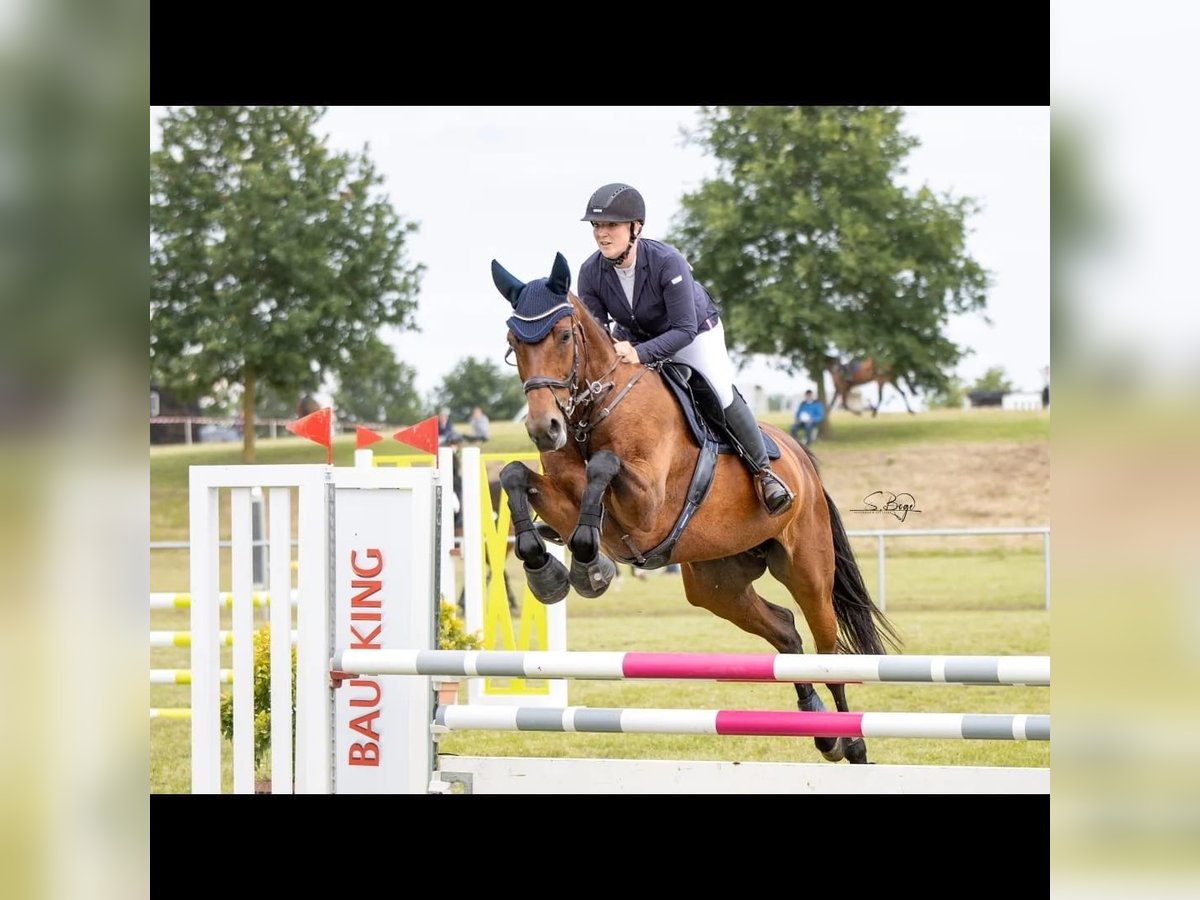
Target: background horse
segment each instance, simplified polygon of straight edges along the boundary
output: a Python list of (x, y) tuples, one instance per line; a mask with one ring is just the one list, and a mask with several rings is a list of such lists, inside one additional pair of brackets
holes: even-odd
[(844, 408), (860, 416), (860, 411), (850, 409), (846, 401), (849, 390), (857, 386), (876, 382), (879, 400), (873, 409), (873, 416), (877, 416), (879, 409), (882, 404), (882, 391), (885, 384), (890, 384), (899, 392), (909, 413), (915, 414), (910, 405), (908, 397), (898, 382), (898, 376), (890, 365), (883, 363), (877, 364), (873, 356), (843, 364), (836, 357), (826, 356), (827, 367), (832, 376), (835, 388), (834, 395), (829, 407), (832, 412), (840, 396)]
[[(772, 519), (760, 504), (749, 473), (736, 455), (718, 455), (707, 496), (669, 550), (663, 546), (680, 518), (700, 453), (677, 403), (657, 371), (618, 360), (611, 337), (568, 290), (571, 273), (559, 253), (549, 278), (523, 284), (493, 261), (493, 278), (515, 309), (507, 338), (530, 404), (525, 428), (541, 454), (544, 475), (516, 462), (501, 470), (516, 532), (516, 555), (522, 560), (531, 591), (545, 604), (560, 601), (572, 586), (582, 597), (599, 597), (613, 579), (613, 559), (649, 567), (679, 562), (687, 601), (763, 638), (779, 653), (802, 653), (803, 643), (792, 611), (764, 600), (752, 584), (766, 571), (786, 587), (806, 619), (818, 653), (884, 654), (884, 641), (897, 648), (900, 643), (890, 623), (870, 600), (841, 521), (808, 451), (772, 425), (762, 428), (782, 451), (772, 470), (796, 493), (789, 511)], [(818, 737), (814, 743), (827, 760), (868, 761), (863, 739)], [(572, 557), (570, 570), (547, 553), (542, 530), (547, 526), (566, 539)], [(814, 712), (826, 708), (811, 684), (795, 684), (798, 709)], [(829, 684), (838, 711), (848, 711), (844, 684)], [(545, 522), (534, 524), (533, 511)]]

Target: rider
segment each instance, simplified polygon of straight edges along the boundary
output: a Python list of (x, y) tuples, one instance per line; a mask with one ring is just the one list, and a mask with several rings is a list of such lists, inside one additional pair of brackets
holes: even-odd
[(733, 383), (733, 368), (726, 349), (723, 326), (713, 300), (701, 283), (693, 280), (690, 264), (674, 246), (641, 236), (646, 206), (640, 192), (625, 183), (604, 184), (591, 195), (582, 221), (591, 222), (598, 250), (581, 264), (577, 296), (602, 326), (613, 320), (616, 353), (627, 362), (647, 364), (671, 358), (701, 372), (719, 395), (727, 427), (743, 448), (762, 502), (770, 516), (780, 515), (790, 507), (794, 497), (788, 487), (772, 472), (757, 421)]

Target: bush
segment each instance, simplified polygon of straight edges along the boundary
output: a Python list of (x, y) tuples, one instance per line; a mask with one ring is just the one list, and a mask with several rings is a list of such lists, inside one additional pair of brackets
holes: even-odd
[[(253, 633), (253, 666), (254, 727), (255, 731), (254, 754), (256, 766), (260, 764), (270, 745), (270, 630), (268, 624), (264, 624)], [(231, 741), (233, 736), (233, 693), (222, 693), (220, 703), (220, 724), (222, 735)], [(292, 738), (294, 746), (296, 717), (295, 702), (296, 666), (296, 649), (293, 645), (291, 650), (292, 684)]]
[(466, 633), (464, 621), (458, 616), (454, 605), (442, 598), (440, 608), (437, 648), (445, 650), (479, 650), (483, 648), (483, 642), (478, 633)]

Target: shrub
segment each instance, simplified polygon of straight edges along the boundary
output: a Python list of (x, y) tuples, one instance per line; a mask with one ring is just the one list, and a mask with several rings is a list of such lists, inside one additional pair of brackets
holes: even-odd
[(467, 633), (463, 620), (458, 616), (455, 606), (442, 598), (440, 605), (437, 648), (445, 650), (481, 650), (484, 644), (478, 633)]
[[(255, 732), (254, 751), (255, 765), (259, 764), (270, 746), (270, 625), (264, 624), (253, 633), (253, 666), (254, 728)], [(220, 703), (220, 724), (222, 734), (230, 741), (233, 736), (233, 693), (222, 693)], [(296, 662), (296, 649), (293, 645), (291, 653), (293, 707), (292, 711), (293, 745), (295, 738), (296, 711), (295, 706)]]

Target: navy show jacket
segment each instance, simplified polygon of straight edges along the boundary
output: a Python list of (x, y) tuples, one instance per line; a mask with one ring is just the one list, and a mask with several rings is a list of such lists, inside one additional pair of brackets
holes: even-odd
[(583, 263), (579, 271), (578, 297), (594, 318), (606, 328), (610, 319), (618, 325), (613, 332), (615, 338), (635, 344), (639, 360), (647, 363), (669, 358), (689, 344), (699, 332), (707, 331), (717, 324), (719, 316), (715, 303), (704, 287), (693, 279), (691, 268), (681, 253), (669, 244), (640, 237), (637, 242), (633, 301), (631, 308), (615, 270), (600, 261), (601, 254), (598, 250)]

